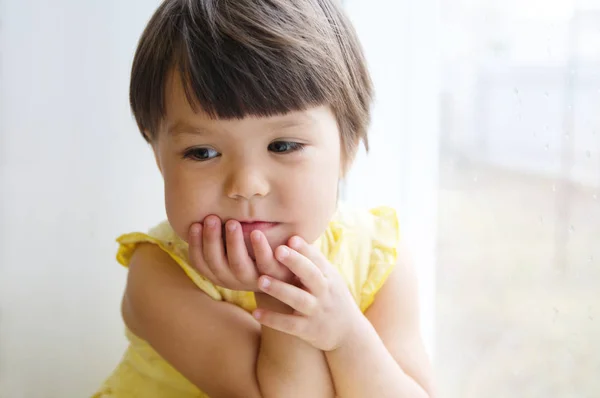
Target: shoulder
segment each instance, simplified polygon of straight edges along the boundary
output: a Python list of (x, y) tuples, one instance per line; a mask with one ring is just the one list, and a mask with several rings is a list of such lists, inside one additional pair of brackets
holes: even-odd
[(400, 231), (397, 213), (393, 208), (386, 206), (364, 209), (341, 205), (332, 222), (331, 228), (334, 232), (330, 233), (336, 240), (331, 245), (334, 249), (330, 261), (338, 267), (348, 283), (349, 287), (362, 311), (366, 310), (372, 303), (375, 296), (381, 288), (397, 264)]
[(387, 206), (381, 206), (370, 208), (356, 208), (342, 203), (332, 220), (331, 228), (337, 230), (340, 240), (350, 241), (355, 245), (365, 245), (375, 247), (383, 247), (394, 248), (398, 246), (400, 230), (397, 212), (394, 208)]
[[(168, 263), (170, 267), (179, 268), (183, 273), (193, 284), (215, 300), (224, 300), (223, 295), (226, 289), (221, 289), (215, 285), (206, 278), (198, 273), (190, 263), (188, 255), (188, 244), (175, 233), (167, 220), (150, 229), (147, 233), (137, 232), (124, 234), (117, 238), (119, 245), (117, 253), (117, 261), (125, 267), (131, 267), (131, 262), (134, 256), (141, 257), (150, 251), (154, 252), (153, 257), (162, 258), (163, 260), (170, 259), (170, 261), (163, 261), (163, 263)], [(148, 246), (152, 249), (145, 249), (143, 253), (137, 255), (138, 249), (142, 246)]]

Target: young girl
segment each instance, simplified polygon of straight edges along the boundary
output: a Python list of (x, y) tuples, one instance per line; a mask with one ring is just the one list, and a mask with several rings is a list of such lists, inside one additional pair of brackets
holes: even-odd
[(130, 96), (132, 110), (144, 138), (150, 143), (163, 179), (168, 220), (146, 233), (131, 233), (119, 237), (118, 261), (130, 269), (122, 309), (130, 345), (121, 363), (94, 397), (209, 397), (213, 398), (296, 397), (429, 397), (433, 394), (429, 363), (420, 337), (415, 281), (403, 248), (398, 248), (398, 222), (393, 210), (383, 207), (358, 212), (338, 205), (338, 183), (350, 165), (361, 141), (366, 145), (372, 85), (356, 35), (337, 0), (165, 0), (153, 16), (141, 37), (132, 68)]

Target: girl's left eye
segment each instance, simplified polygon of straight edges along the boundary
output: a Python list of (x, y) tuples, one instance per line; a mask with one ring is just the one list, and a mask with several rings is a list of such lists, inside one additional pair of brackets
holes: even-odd
[(283, 141), (275, 141), (268, 145), (268, 150), (274, 153), (283, 154), (298, 151), (303, 149), (305, 145), (300, 143), (295, 142)]

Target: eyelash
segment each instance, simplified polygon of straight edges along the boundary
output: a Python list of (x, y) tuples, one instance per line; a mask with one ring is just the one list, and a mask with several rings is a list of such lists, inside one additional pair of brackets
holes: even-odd
[[(183, 155), (183, 158), (188, 159), (195, 161), (202, 162), (203, 162), (217, 157), (221, 155), (213, 149), (211, 148), (201, 147), (197, 147), (195, 148), (191, 148), (186, 150)], [(197, 157), (199, 151), (214, 151), (218, 155), (210, 158)]]
[[(197, 147), (195, 148), (191, 148), (186, 150), (183, 155), (183, 158), (188, 159), (195, 161), (202, 162), (210, 160), (215, 158), (221, 156), (218, 152), (211, 148), (201, 147)], [(283, 155), (301, 151), (305, 148), (305, 144), (289, 141), (275, 141), (270, 143), (268, 147), (269, 151), (273, 152), (274, 154)], [(286, 144), (290, 149), (283, 151), (271, 151), (271, 146), (275, 144)], [(212, 151), (218, 154), (212, 157), (205, 157), (197, 156), (200, 151)]]
[(275, 141), (270, 144), (269, 143), (268, 149), (270, 150), (271, 146), (275, 144), (287, 144), (289, 147), (289, 149), (285, 151), (278, 152), (272, 151), (273, 153), (278, 154), (288, 154), (300, 151), (304, 149), (305, 148), (305, 144), (289, 141)]

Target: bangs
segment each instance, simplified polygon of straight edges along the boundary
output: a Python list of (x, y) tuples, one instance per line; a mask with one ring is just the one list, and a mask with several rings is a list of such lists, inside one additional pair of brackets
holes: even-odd
[[(251, 116), (262, 117), (283, 114), (325, 104), (332, 104), (340, 95), (340, 74), (335, 64), (327, 54), (327, 48), (334, 42), (326, 35), (299, 38), (289, 32), (292, 21), (298, 15), (282, 13), (278, 8), (265, 13), (264, 7), (256, 17), (247, 9), (215, 10), (215, 4), (204, 2), (191, 12), (173, 12), (165, 1), (148, 25), (154, 29), (145, 33), (146, 41), (141, 41), (134, 61), (130, 90), (130, 101), (140, 129), (145, 134), (154, 135), (165, 115), (165, 91), (169, 73), (175, 71), (180, 76), (188, 102), (195, 111), (201, 110), (212, 118), (229, 119)], [(272, 16), (270, 23), (264, 22), (265, 16)], [(261, 25), (255, 21), (258, 17), (263, 19)], [(160, 18), (166, 14), (170, 14), (170, 18)]]
[(331, 107), (337, 121), (346, 158), (351, 160), (360, 141), (368, 148), (367, 134), (372, 96), (372, 84), (361, 47), (354, 30), (338, 0), (164, 0), (148, 23), (138, 44), (132, 66), (130, 85), (130, 105), (140, 131), (148, 142), (154, 139), (166, 115), (165, 96), (170, 76), (179, 76), (187, 100), (194, 111), (201, 111), (215, 119), (240, 119), (248, 116), (265, 117), (305, 110), (314, 106), (327, 105)]
[(290, 56), (280, 49), (250, 49), (228, 37), (218, 37), (209, 47), (195, 42), (184, 41), (190, 46), (181, 47), (174, 64), (181, 78), (188, 102), (196, 112), (199, 108), (213, 118), (226, 119), (254, 116), (261, 117), (282, 114), (332, 102), (334, 98), (332, 91), (335, 82), (316, 68)]

